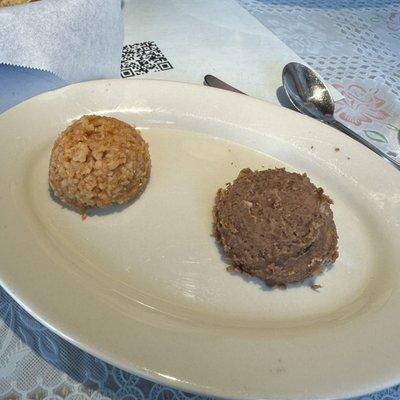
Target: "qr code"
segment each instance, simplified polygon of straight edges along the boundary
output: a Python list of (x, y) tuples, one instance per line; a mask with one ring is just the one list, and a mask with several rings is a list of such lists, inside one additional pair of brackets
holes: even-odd
[(158, 46), (152, 41), (144, 42), (126, 45), (123, 48), (121, 64), (121, 77), (126, 78), (146, 74), (150, 72), (158, 72), (173, 69), (172, 65), (164, 55)]

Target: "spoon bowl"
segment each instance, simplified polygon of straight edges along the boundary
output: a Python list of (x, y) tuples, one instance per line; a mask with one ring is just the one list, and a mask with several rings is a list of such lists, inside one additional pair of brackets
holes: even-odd
[(282, 72), (282, 83), (287, 96), (295, 108), (302, 113), (334, 127), (340, 130), (367, 147), (374, 152), (391, 163), (400, 170), (400, 163), (390, 157), (385, 153), (358, 134), (334, 118), (334, 111), (335, 107), (333, 99), (329, 92), (328, 88), (319, 76), (313, 70), (302, 64), (293, 62), (286, 65)]
[(323, 120), (329, 117), (333, 118), (334, 108), (334, 102), (326, 86), (316, 73), (309, 68), (299, 63), (292, 62), (286, 65), (283, 70), (282, 77), (283, 85), (287, 95), (291, 102), (300, 112), (312, 116), (317, 119)]

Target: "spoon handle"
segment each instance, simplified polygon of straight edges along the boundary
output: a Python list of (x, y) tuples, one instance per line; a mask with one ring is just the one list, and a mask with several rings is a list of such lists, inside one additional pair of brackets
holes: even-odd
[(393, 159), (378, 148), (362, 137), (357, 134), (352, 130), (340, 122), (336, 120), (327, 121), (328, 124), (334, 127), (343, 132), (360, 143), (364, 145), (371, 150), (381, 157), (393, 164), (396, 168), (400, 170), (400, 163)]

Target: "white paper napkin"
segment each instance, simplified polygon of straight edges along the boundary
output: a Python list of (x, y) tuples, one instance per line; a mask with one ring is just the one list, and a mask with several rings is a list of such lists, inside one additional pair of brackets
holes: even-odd
[(51, 72), (60, 77), (69, 83), (100, 78), (118, 77), (120, 70), (120, 62), (123, 40), (123, 28), (121, 8), (121, 0), (40, 0), (40, 1), (12, 7), (0, 8), (0, 63), (33, 68)]
[[(174, 69), (143, 75), (139, 78), (152, 79), (163, 79), (202, 84), (204, 75), (212, 74), (250, 95), (275, 103), (280, 103), (276, 92), (281, 85), (281, 72), (285, 64), (292, 61), (303, 62), (294, 52), (234, 0), (127, 0), (124, 10), (125, 32), (125, 44), (154, 41)], [(341, 97), (337, 91), (333, 91), (334, 97)]]

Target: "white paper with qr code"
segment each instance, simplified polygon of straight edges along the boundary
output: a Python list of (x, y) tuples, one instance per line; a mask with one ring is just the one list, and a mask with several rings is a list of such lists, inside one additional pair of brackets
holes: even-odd
[(10, 7), (0, 8), (0, 63), (42, 70), (51, 72), (69, 83), (93, 79), (119, 77), (120, 60), (123, 38), (123, 25), (120, 0), (42, 0), (36, 2)]
[[(125, 35), (121, 72), (122, 78), (138, 77), (142, 78), (172, 80), (202, 84), (204, 75), (211, 74), (216, 76), (250, 95), (278, 104), (277, 90), (281, 85), (281, 71), (285, 64), (292, 61), (303, 62), (297, 55), (234, 0), (127, 0), (124, 9)], [(336, 99), (341, 98), (337, 91), (331, 91)]]

